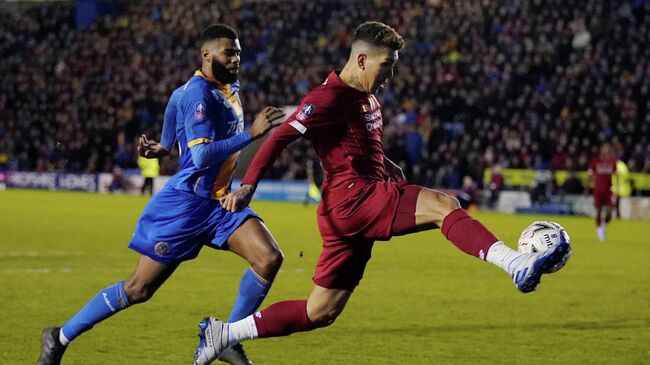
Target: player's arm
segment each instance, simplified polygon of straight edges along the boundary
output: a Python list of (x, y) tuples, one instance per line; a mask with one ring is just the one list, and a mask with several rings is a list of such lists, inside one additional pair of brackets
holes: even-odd
[(400, 166), (394, 162), (384, 155), (384, 167), (385, 171), (389, 178), (389, 181), (401, 181), (406, 180), (405, 174)]
[(214, 141), (208, 138), (198, 138), (198, 143), (194, 144), (190, 147), (190, 152), (195, 166), (200, 169), (208, 167), (213, 164), (224, 160), (232, 154), (244, 148), (252, 141), (261, 137), (273, 128), (279, 124), (278, 119), (282, 118), (285, 114), (281, 109), (273, 107), (265, 107), (257, 116), (250, 128), (232, 137), (226, 139)]
[(323, 129), (331, 125), (332, 121), (327, 116), (330, 108), (326, 107), (329, 103), (319, 100), (318, 106), (314, 106), (314, 96), (308, 96), (301, 104), (294, 113), (287, 118), (262, 145), (257, 152), (242, 181), (240, 189), (220, 199), (222, 206), (227, 210), (234, 212), (238, 211), (249, 205), (258, 183), (281, 153), (290, 143), (305, 135), (311, 138), (317, 138), (318, 134), (322, 133)]
[(168, 102), (164, 113), (162, 133), (160, 143), (153, 140), (149, 140), (144, 134), (140, 136), (138, 143), (138, 151), (141, 156), (147, 158), (159, 158), (168, 155), (173, 147), (176, 138), (176, 118), (179, 93), (176, 90), (171, 96)]
[(285, 122), (278, 127), (271, 136), (268, 137), (257, 152), (242, 181), (241, 188), (220, 199), (222, 206), (227, 210), (234, 212), (238, 211), (249, 205), (258, 183), (261, 178), (273, 164), (282, 151), (292, 142), (303, 135), (288, 123)]

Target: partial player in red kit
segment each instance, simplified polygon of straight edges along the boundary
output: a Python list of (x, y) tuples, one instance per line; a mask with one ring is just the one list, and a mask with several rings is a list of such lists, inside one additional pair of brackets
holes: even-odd
[(407, 183), (401, 169), (384, 155), (382, 140), (383, 123), (380, 104), (375, 95), (393, 75), (393, 68), (398, 59), (398, 51), (405, 45), (402, 38), (392, 27), (376, 22), (366, 22), (356, 29), (349, 59), (342, 71), (331, 72), (323, 84), (311, 90), (294, 113), (264, 142), (243, 179), (241, 189), (220, 200), (227, 210), (237, 211), (248, 206), (258, 182), (288, 144), (301, 137), (311, 141), (326, 173), (317, 219), (323, 242), (323, 249), (313, 276), (314, 288), (308, 299), (279, 302), (240, 321), (229, 323), (206, 317), (200, 324), (199, 345), (195, 355), (195, 364), (209, 364), (229, 344), (260, 337), (274, 337), (331, 325), (342, 311), (362, 277), (375, 240), (388, 240), (392, 237), (440, 227), (443, 234), (462, 251), (494, 264), (508, 272), (519, 290), (526, 293), (534, 290), (542, 275), (564, 259), (569, 250), (568, 236), (564, 233), (560, 244), (547, 251), (533, 254), (522, 254), (511, 249), (460, 208), (457, 200), (443, 193)]
[(596, 210), (596, 214), (595, 218), (597, 230), (597, 234), (600, 241), (605, 241), (606, 237), (606, 226), (611, 219), (613, 206), (612, 178), (616, 173), (617, 160), (610, 145), (606, 143), (600, 147), (599, 156), (593, 158), (590, 162), (588, 171), (590, 183), (593, 187), (593, 200)]

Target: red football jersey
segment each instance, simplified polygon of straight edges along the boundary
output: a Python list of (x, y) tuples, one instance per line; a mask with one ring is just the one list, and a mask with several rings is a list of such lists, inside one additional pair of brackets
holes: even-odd
[(594, 192), (610, 191), (612, 184), (612, 176), (616, 171), (616, 159), (612, 158), (604, 158), (596, 157), (591, 160), (589, 167), (589, 172), (594, 178)]
[(352, 198), (365, 181), (384, 181), (387, 177), (384, 168), (384, 156), (382, 138), (383, 125), (380, 105), (375, 96), (350, 87), (341, 80), (337, 72), (331, 72), (323, 84), (311, 90), (294, 113), (268, 137), (256, 154), (241, 183), (256, 185), (284, 148), (297, 138), (304, 137), (311, 141), (321, 161), (326, 174), (323, 186), (323, 206), (332, 206), (345, 199)]

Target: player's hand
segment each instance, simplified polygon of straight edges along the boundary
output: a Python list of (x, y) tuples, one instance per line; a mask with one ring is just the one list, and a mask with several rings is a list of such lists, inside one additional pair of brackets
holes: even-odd
[(163, 157), (169, 154), (169, 151), (156, 141), (147, 139), (146, 135), (142, 134), (139, 138), (137, 149), (140, 156), (151, 159), (152, 158), (158, 158)]
[(401, 167), (392, 161), (387, 158), (385, 158), (385, 163), (384, 161), (385, 169), (385, 170), (389, 178), (389, 181), (397, 181), (397, 182), (401, 181), (406, 180), (405, 174), (404, 173)]
[(219, 202), (225, 210), (232, 212), (237, 212), (243, 209), (249, 205), (252, 198), (255, 190), (252, 185), (243, 185), (239, 190), (230, 193), (223, 197), (219, 198)]
[(280, 108), (272, 107), (267, 106), (258, 114), (253, 123), (248, 129), (248, 131), (251, 135), (254, 140), (263, 136), (267, 133), (273, 128), (281, 124), (280, 119), (284, 117), (285, 115), (284, 111)]

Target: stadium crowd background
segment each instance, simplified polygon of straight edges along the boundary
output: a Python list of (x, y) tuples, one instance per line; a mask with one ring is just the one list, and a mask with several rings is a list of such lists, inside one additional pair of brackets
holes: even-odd
[[(408, 45), (401, 53), (394, 79), (379, 98), (383, 104), (385, 148), (388, 156), (401, 164), (410, 180), (428, 186), (459, 188), (465, 175), (481, 183), (484, 169), (496, 166), (517, 168), (585, 170), (600, 143), (610, 141), (632, 172), (650, 172), (650, 1), (641, 0), (617, 1), (596, 0), (462, 1), (407, 0), (343, 1), (148, 1), (114, 3), (111, 10), (85, 29), (76, 27), (74, 3), (39, 4), (24, 12), (1, 14), (0, 31), (0, 168), (11, 170), (103, 172), (136, 167), (135, 139), (142, 132), (159, 139), (165, 105), (172, 90), (187, 81), (199, 63), (196, 39), (204, 25), (224, 21), (239, 31), (242, 47), (242, 98), (248, 123), (263, 105), (295, 105), (313, 87), (321, 83), (329, 71), (344, 64), (353, 30), (362, 20), (382, 20), (402, 32)], [(286, 151), (269, 174), (271, 178), (304, 179), (311, 151), (299, 145)], [(162, 172), (174, 173), (174, 158), (165, 161)]]

